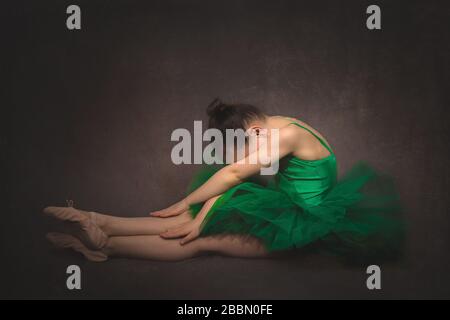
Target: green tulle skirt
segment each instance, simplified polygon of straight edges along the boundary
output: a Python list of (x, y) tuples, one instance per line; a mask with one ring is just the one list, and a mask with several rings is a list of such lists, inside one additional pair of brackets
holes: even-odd
[[(235, 234), (252, 236), (261, 240), (269, 252), (296, 249), (310, 249), (328, 252), (354, 262), (377, 262), (397, 258), (402, 250), (404, 232), (399, 201), (390, 178), (381, 176), (365, 163), (359, 163), (348, 174), (332, 186), (321, 199), (320, 203), (313, 205), (305, 205), (293, 200), (292, 194), (295, 190), (280, 189), (274, 181), (264, 182), (245, 182), (229, 190), (218, 199), (208, 213), (202, 225), (201, 236), (224, 234)], [(212, 176), (220, 168), (211, 166), (199, 171), (188, 190), (192, 192)], [(191, 213), (195, 218), (203, 204), (198, 204), (191, 207)]]

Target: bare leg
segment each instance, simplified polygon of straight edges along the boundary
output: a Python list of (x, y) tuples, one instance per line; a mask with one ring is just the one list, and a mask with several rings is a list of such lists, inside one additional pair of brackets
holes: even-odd
[(260, 242), (253, 238), (247, 237), (226, 235), (222, 236), (199, 238), (183, 246), (179, 244), (179, 240), (167, 240), (157, 236), (111, 237), (102, 252), (111, 257), (125, 257), (154, 260), (175, 261), (182, 260), (209, 253), (216, 253), (235, 257), (252, 258), (268, 257), (268, 253)]
[(192, 219), (191, 215), (187, 212), (186, 212), (178, 216), (167, 218), (148, 217), (136, 218), (125, 218), (106, 215), (101, 214), (97, 214), (97, 223), (102, 230), (109, 236), (126, 236), (149, 235), (158, 235), (172, 228), (189, 221)]
[(151, 235), (149, 236), (110, 237), (107, 245), (101, 250), (109, 257), (120, 257), (168, 261), (176, 261), (191, 258), (200, 254), (200, 247), (194, 242), (181, 246), (178, 239), (167, 240), (155, 235)]
[[(88, 234), (87, 238), (91, 238), (100, 249), (103, 245), (105, 236), (123, 236), (146, 235), (158, 235), (167, 230), (189, 221), (192, 219), (191, 215), (187, 212), (175, 217), (165, 218), (152, 217), (134, 218), (125, 218), (102, 214), (94, 212), (89, 212), (69, 207), (48, 207), (44, 209), (44, 213), (60, 220), (78, 223), (83, 230)], [(104, 236), (100, 237), (103, 232)], [(101, 239), (101, 241), (96, 240)]]
[(60, 247), (71, 248), (84, 254), (86, 258), (94, 261), (91, 257), (101, 253), (107, 256), (116, 256), (156, 260), (175, 261), (182, 260), (208, 253), (216, 253), (230, 256), (250, 258), (267, 257), (268, 253), (260, 242), (254, 238), (246, 236), (225, 235), (202, 237), (182, 246), (179, 239), (166, 240), (158, 235), (170, 228), (177, 226), (192, 219), (189, 213), (170, 218), (157, 218), (153, 217), (137, 218), (123, 218), (83, 211), (72, 208), (62, 208), (52, 207), (45, 210), (59, 219), (76, 222), (80, 221), (84, 224), (87, 219), (92, 230), (84, 233), (90, 238), (90, 233), (97, 233), (96, 228), (107, 234), (105, 244), (90, 247), (96, 251), (86, 251), (84, 247), (80, 245), (77, 239), (60, 236), (52, 238), (54, 244)]
[(246, 258), (258, 258), (269, 257), (270, 255), (260, 240), (250, 236), (228, 235), (220, 235), (216, 236), (212, 236), (198, 239), (193, 242), (198, 241), (198, 244), (202, 252), (215, 253), (228, 256)]

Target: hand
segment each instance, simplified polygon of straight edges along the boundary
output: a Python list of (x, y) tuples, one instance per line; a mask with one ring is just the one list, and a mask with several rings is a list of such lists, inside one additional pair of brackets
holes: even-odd
[(165, 232), (160, 234), (160, 236), (166, 239), (178, 238), (183, 237), (180, 242), (181, 246), (195, 239), (199, 236), (200, 232), (201, 220), (197, 219), (194, 219), (177, 227), (170, 229)]
[(165, 209), (157, 211), (151, 212), (150, 215), (154, 217), (167, 217), (176, 216), (188, 211), (189, 207), (185, 200), (181, 200), (181, 201)]

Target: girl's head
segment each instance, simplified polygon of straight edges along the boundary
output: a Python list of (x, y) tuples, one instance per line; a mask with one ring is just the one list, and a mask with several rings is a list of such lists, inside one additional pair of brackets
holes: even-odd
[[(216, 99), (207, 107), (207, 113), (209, 117), (209, 128), (214, 128), (220, 130), (225, 135), (226, 129), (242, 129), (245, 131), (252, 128), (256, 124), (264, 123), (266, 117), (264, 113), (254, 106), (246, 104), (226, 104), (217, 99)], [(254, 127), (260, 126), (258, 124)]]

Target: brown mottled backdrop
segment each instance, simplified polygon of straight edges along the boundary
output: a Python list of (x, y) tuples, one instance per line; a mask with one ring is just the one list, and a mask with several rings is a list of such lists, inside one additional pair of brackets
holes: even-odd
[[(5, 163), (2, 188), (6, 196), (1, 213), (1, 252), (0, 297), (9, 298), (333, 298), (450, 298), (449, 133), (449, 1), (370, 1), (230, 0), (222, 1), (190, 0), (138, 1), (62, 0), (18, 1), (3, 4), (2, 51), (7, 54), (2, 74), (8, 77), (2, 102), (1, 160)], [(253, 103), (269, 113), (296, 116), (310, 123), (326, 136), (336, 151), (341, 174), (359, 160), (366, 160), (378, 169), (395, 177), (404, 205), (408, 227), (407, 252), (404, 261), (383, 267), (383, 291), (371, 292), (365, 288), (365, 268), (348, 268), (327, 257), (313, 256), (271, 261), (205, 257), (177, 263), (128, 260), (114, 260), (104, 264), (87, 263), (75, 254), (55, 252), (45, 241), (44, 233), (56, 226), (41, 215), (40, 210), (47, 205), (65, 205), (66, 199), (73, 199), (77, 207), (124, 216), (144, 216), (151, 210), (163, 207), (180, 198), (196, 167), (172, 165), (170, 158), (172, 129), (183, 127), (192, 128), (194, 119), (205, 119), (204, 108), (216, 95), (227, 101)], [(65, 268), (71, 264), (81, 265), (84, 290), (72, 293), (65, 288)], [(366, 7), (374, 2), (382, 8), (382, 31), (370, 31), (365, 28)], [(66, 6), (77, 3), (82, 9), (82, 31), (70, 31), (65, 28)]]

